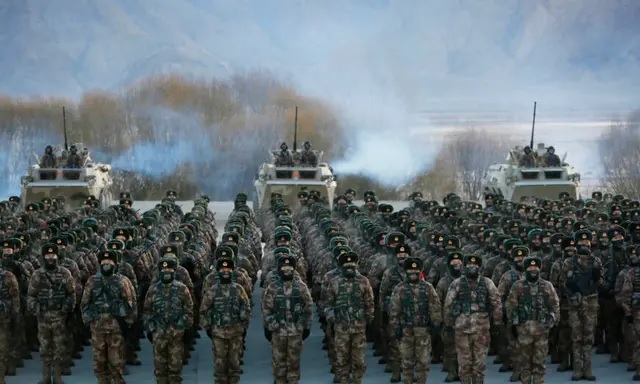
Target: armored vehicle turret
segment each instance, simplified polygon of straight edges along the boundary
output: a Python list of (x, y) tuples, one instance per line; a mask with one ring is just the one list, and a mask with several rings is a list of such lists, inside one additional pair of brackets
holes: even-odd
[(514, 202), (519, 202), (528, 197), (543, 198), (554, 200), (558, 199), (561, 193), (566, 192), (573, 198), (578, 198), (580, 181), (580, 174), (570, 165), (565, 162), (566, 154), (561, 159), (555, 156), (553, 147), (545, 147), (544, 143), (539, 143), (536, 149), (531, 151), (518, 145), (509, 152), (505, 163), (491, 165), (486, 172), (484, 179), (484, 195), (492, 194)]
[(70, 146), (69, 150), (64, 149), (67, 145), (49, 146), (45, 149), (45, 153), (40, 159), (36, 154), (36, 163), (29, 166), (26, 175), (21, 178), (21, 202), (25, 205), (32, 202), (39, 202), (42, 198), (62, 196), (65, 198), (65, 206), (72, 210), (81, 207), (87, 197), (92, 196), (99, 200), (102, 209), (112, 204), (113, 197), (111, 188), (113, 184), (111, 164), (94, 163), (91, 158), (89, 150), (81, 143), (77, 143)]
[(253, 206), (255, 210), (266, 209), (270, 207), (272, 193), (280, 193), (285, 203), (293, 207), (297, 206), (298, 192), (302, 190), (317, 190), (331, 207), (337, 185), (335, 176), (329, 165), (322, 161), (323, 152), (314, 150), (315, 158), (313, 162), (309, 163), (304, 161), (304, 151), (294, 150), (289, 152), (291, 160), (282, 162), (281, 157), (282, 151), (269, 151), (269, 161), (262, 164), (259, 169), (254, 185)]

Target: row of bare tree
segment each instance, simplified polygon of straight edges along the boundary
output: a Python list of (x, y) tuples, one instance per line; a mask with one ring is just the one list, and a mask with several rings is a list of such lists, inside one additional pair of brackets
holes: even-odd
[[(6, 181), (0, 195), (6, 196), (17, 192), (20, 178), (26, 167), (34, 159), (33, 152), (41, 153), (45, 145), (62, 143), (61, 108), (67, 106), (67, 124), (70, 142), (81, 142), (92, 150), (93, 159), (111, 163), (116, 170), (116, 190), (130, 190), (136, 199), (158, 199), (168, 188), (175, 188), (185, 199), (206, 192), (212, 199), (227, 200), (240, 191), (250, 192), (258, 165), (265, 160), (267, 151), (277, 147), (281, 141), (292, 142), (295, 106), (299, 106), (298, 123), (298, 139), (312, 141), (315, 148), (324, 150), (328, 162), (342, 157), (341, 139), (350, 133), (343, 128), (331, 106), (321, 100), (300, 95), (293, 87), (267, 72), (251, 72), (223, 81), (212, 79), (188, 79), (175, 75), (154, 77), (144, 80), (120, 93), (94, 91), (86, 93), (79, 102), (57, 98), (19, 99), (0, 97), (0, 140), (5, 144), (0, 156), (0, 176)], [(471, 200), (481, 199), (483, 174), (491, 163), (502, 160), (511, 143), (505, 139), (489, 140), (486, 132), (470, 128), (446, 138), (433, 167), (401, 188), (387, 188), (366, 177), (347, 175), (339, 179), (341, 190), (351, 187), (360, 192), (374, 188), (383, 199), (398, 199), (415, 190), (422, 190), (427, 198), (440, 198), (453, 190)], [(602, 136), (603, 163), (608, 170), (607, 183), (613, 191), (633, 196), (640, 196), (640, 133), (639, 129), (640, 113), (635, 113), (627, 122), (614, 125)]]

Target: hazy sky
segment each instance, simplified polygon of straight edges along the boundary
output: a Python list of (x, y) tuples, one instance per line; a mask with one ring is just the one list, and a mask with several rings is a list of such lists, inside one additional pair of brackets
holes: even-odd
[(10, 75), (0, 86), (0, 92), (77, 94), (89, 87), (118, 87), (151, 72), (176, 70), (194, 74), (223, 75), (246, 69), (269, 68), (275, 74), (296, 84), (302, 91), (331, 101), (343, 114), (345, 126), (349, 129), (353, 157), (337, 165), (344, 171), (363, 171), (369, 168), (375, 175), (392, 168), (390, 173), (415, 172), (428, 166), (437, 150), (438, 134), (433, 137), (434, 144), (418, 142), (407, 134), (411, 131), (433, 132), (440, 124), (420, 110), (457, 111), (460, 117), (452, 120), (457, 126), (476, 124), (478, 112), (492, 112), (495, 119), (511, 121), (499, 130), (513, 132), (512, 123), (529, 124), (533, 100), (540, 102), (540, 119), (562, 120), (568, 112), (579, 122), (568, 131), (549, 127), (548, 139), (571, 141), (580, 134), (581, 120), (602, 119), (638, 107), (640, 91), (640, 0), (277, 0), (101, 0), (89, 1), (61, 0), (55, 3), (18, 2), (0, 7), (0, 69)]

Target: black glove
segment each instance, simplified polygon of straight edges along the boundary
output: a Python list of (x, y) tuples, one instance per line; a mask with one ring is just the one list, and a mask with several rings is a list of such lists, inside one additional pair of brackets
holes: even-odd
[(212, 333), (212, 331), (211, 330), (207, 330), (206, 332), (207, 336), (211, 339), (213, 338)]
[(395, 337), (397, 341), (400, 341), (402, 339), (403, 335), (403, 333), (402, 328), (396, 328), (395, 331)]
[(264, 335), (266, 339), (270, 342), (272, 341), (272, 335), (271, 331), (270, 331), (266, 328), (264, 328)]
[(153, 344), (153, 333), (151, 332), (147, 332), (146, 335), (148, 340)]
[(439, 336), (441, 332), (441, 324), (434, 324), (432, 328), (432, 333)]
[(123, 337), (126, 337), (130, 328), (130, 325), (126, 323), (125, 319), (120, 317), (121, 318), (117, 318), (118, 324), (121, 331)]
[(624, 318), (626, 319), (627, 323), (632, 324), (634, 320), (632, 315), (628, 315)]
[(309, 337), (310, 333), (310, 329), (304, 329), (303, 332), (302, 336), (303, 340), (305, 340)]
[(593, 268), (592, 271), (592, 278), (594, 281), (598, 281), (600, 279), (601, 275), (601, 269), (599, 268)]

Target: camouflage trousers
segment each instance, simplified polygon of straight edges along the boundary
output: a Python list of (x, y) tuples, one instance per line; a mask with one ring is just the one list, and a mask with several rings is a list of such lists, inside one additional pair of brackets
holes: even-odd
[(399, 346), (402, 362), (402, 375), (406, 383), (416, 382), (419, 384), (425, 384), (429, 370), (430, 357), (431, 353), (431, 331), (429, 328), (417, 327), (412, 328), (404, 328), (403, 335)]
[(604, 312), (605, 325), (604, 323), (606, 344), (611, 354), (611, 362), (619, 362), (621, 345), (623, 343), (622, 336), (622, 323), (625, 317), (622, 308), (618, 306), (614, 298), (606, 298), (599, 301), (602, 305), (600, 313)]
[(632, 340), (631, 344), (629, 348), (629, 354), (631, 355), (629, 359), (629, 366), (635, 368), (636, 372), (640, 374), (640, 319), (637, 314), (634, 314), (634, 319), (633, 324), (630, 324), (627, 328), (631, 337), (629, 338)]
[(183, 339), (184, 330), (168, 329), (156, 330), (153, 334), (153, 347), (154, 375), (158, 381), (163, 379), (169, 383), (174, 384), (182, 383), (183, 353), (184, 346)]
[(272, 367), (275, 384), (296, 383), (300, 382), (300, 359), (303, 344), (302, 335), (288, 336), (273, 334), (272, 339)]
[(65, 340), (68, 336), (66, 332), (66, 325), (64, 319), (55, 320), (50, 318), (38, 318), (38, 336), (40, 344), (40, 354), (43, 364), (48, 365), (58, 365), (62, 364), (66, 356)]
[(387, 348), (386, 353), (387, 363), (393, 371), (400, 371), (401, 365), (401, 360), (399, 347), (399, 343), (396, 338), (395, 333), (395, 328), (389, 324), (387, 324), (386, 332), (387, 338)]
[(522, 383), (529, 383), (532, 377), (543, 377), (546, 372), (546, 360), (548, 352), (548, 332), (541, 323), (531, 321), (517, 327), (517, 350), (522, 352), (513, 355), (513, 363), (517, 366), (520, 373)]
[(443, 327), (441, 332), (441, 336), (443, 347), (443, 369), (447, 372), (458, 372), (458, 366), (456, 350), (455, 345), (455, 331), (451, 328)]
[(359, 382), (365, 374), (366, 368), (365, 358), (366, 336), (365, 328), (353, 333), (339, 331), (334, 334), (335, 346), (335, 373), (340, 382), (350, 382), (350, 376), (353, 376), (353, 381)]
[(459, 376), (461, 380), (469, 380), (473, 378), (483, 378), (485, 374), (486, 364), (486, 359), (488, 352), (490, 340), (490, 325), (488, 321), (485, 324), (479, 323), (472, 333), (465, 329), (456, 329), (455, 334), (455, 341), (457, 356), (459, 367)]
[(94, 372), (98, 380), (106, 381), (111, 380), (110, 384), (125, 384), (124, 375), (125, 361), (123, 343), (123, 335), (119, 332), (104, 332), (92, 326), (91, 333), (91, 340), (93, 355), (93, 364)]
[(592, 351), (597, 320), (598, 308), (598, 304), (597, 300), (592, 300), (579, 310), (575, 310), (569, 309), (569, 322), (571, 329), (571, 336), (573, 355), (573, 369), (575, 374), (591, 374)]
[(221, 384), (238, 384), (240, 381), (241, 369), (240, 364), (242, 352), (243, 337), (241, 334), (236, 336), (224, 338), (213, 335), (212, 344), (214, 360), (214, 382)]
[(4, 383), (4, 379), (6, 370), (10, 356), (9, 357), (9, 352), (11, 349), (11, 332), (9, 320), (5, 318), (0, 320), (0, 383)]

